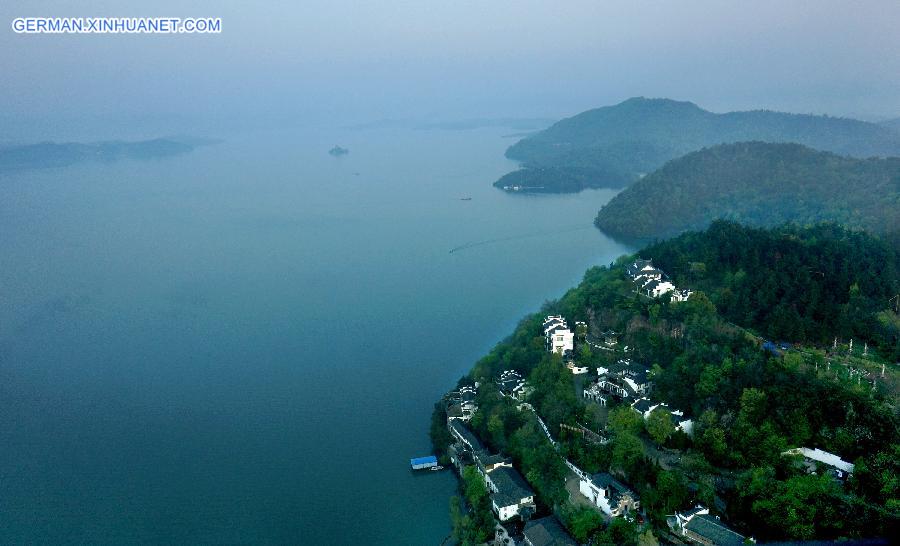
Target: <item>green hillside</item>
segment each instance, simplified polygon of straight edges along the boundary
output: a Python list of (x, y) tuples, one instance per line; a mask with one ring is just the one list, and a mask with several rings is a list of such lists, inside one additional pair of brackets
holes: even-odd
[(756, 226), (771, 226), (789, 222), (804, 224), (822, 221), (832, 221), (854, 228), (864, 228), (877, 233), (890, 234), (900, 230), (900, 158), (873, 159), (856, 159), (813, 150), (797, 144), (780, 144), (749, 142), (714, 146), (676, 159), (632, 185), (614, 198), (599, 212), (595, 222), (599, 228), (616, 237), (639, 239), (667, 237), (687, 230), (704, 228), (714, 219), (725, 218)]
[(851, 119), (764, 111), (734, 112), (719, 114), (704, 110), (692, 103), (661, 99), (631, 98), (617, 105), (590, 110), (558, 122), (547, 129), (516, 143), (506, 151), (507, 157), (521, 161), (524, 168), (496, 181), (495, 186), (529, 186), (545, 192), (568, 192), (597, 187), (624, 187), (672, 159), (708, 146), (741, 141), (795, 142), (817, 149), (854, 157), (900, 156), (900, 134), (885, 126)]

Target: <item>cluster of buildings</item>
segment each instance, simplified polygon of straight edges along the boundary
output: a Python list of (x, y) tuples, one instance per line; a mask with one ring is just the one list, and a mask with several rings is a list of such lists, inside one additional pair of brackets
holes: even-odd
[(461, 386), (458, 390), (449, 392), (445, 398), (445, 408), (448, 420), (454, 420), (469, 421), (477, 409), (476, 397), (477, 393), (478, 383)]
[(516, 399), (521, 401), (526, 399), (529, 394), (533, 391), (533, 388), (527, 385), (525, 380), (519, 372), (514, 370), (506, 370), (500, 374), (496, 382), (499, 392), (505, 396)]
[(634, 283), (637, 292), (651, 298), (658, 298), (664, 295), (668, 294), (673, 302), (686, 301), (693, 292), (686, 289), (677, 289), (675, 285), (669, 281), (667, 275), (661, 270), (654, 267), (651, 260), (637, 259), (626, 267), (626, 274)]
[(597, 367), (597, 381), (584, 389), (583, 394), (586, 399), (592, 400), (603, 406), (607, 405), (610, 395), (620, 400), (635, 400), (648, 394), (652, 388), (652, 384), (649, 378), (649, 369), (644, 365), (635, 363), (628, 359), (621, 359), (611, 368)]
[(645, 365), (635, 363), (627, 359), (621, 359), (610, 369), (602, 367), (597, 368), (598, 380), (582, 390), (584, 398), (596, 402), (602, 406), (606, 406), (611, 397), (628, 404), (646, 420), (655, 409), (663, 409), (669, 412), (675, 429), (680, 430), (689, 435), (693, 433), (693, 423), (691, 419), (686, 418), (684, 412), (676, 409), (672, 409), (664, 402), (655, 402), (648, 398), (653, 386), (649, 376), (649, 371)]
[(455, 441), (454, 445), (450, 446), (450, 459), (459, 469), (468, 464), (474, 464), (482, 476), (489, 491), (493, 510), (499, 520), (504, 523), (518, 516), (527, 519), (535, 510), (534, 492), (518, 471), (514, 468), (510, 459), (499, 454), (491, 454), (462, 420), (455, 419), (448, 422), (448, 427)]
[[(690, 510), (667, 517), (667, 524), (675, 534), (686, 539), (692, 543), (709, 546), (739, 546), (747, 543), (748, 539), (724, 525), (718, 517), (711, 515), (708, 508), (698, 505)], [(749, 541), (755, 543), (754, 539), (750, 538)]]

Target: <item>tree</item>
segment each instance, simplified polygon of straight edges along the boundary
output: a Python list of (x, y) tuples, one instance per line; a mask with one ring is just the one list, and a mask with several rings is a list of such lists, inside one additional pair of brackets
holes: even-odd
[(639, 434), (643, 427), (643, 421), (640, 415), (628, 406), (618, 406), (610, 411), (608, 419), (607, 428), (614, 434), (630, 434), (634, 435)]
[(663, 444), (675, 433), (675, 428), (672, 422), (672, 417), (670, 412), (663, 408), (656, 408), (651, 412), (646, 421), (645, 425), (648, 433), (653, 440), (659, 445)]
[(603, 527), (604, 518), (599, 513), (592, 509), (584, 507), (573, 509), (570, 513), (566, 514), (567, 526), (573, 537), (580, 543), (586, 543), (591, 536), (599, 529)]
[(652, 530), (648, 529), (643, 533), (638, 536), (637, 543), (638, 546), (659, 546), (659, 543), (655, 536), (653, 535)]
[(634, 473), (644, 462), (644, 458), (643, 445), (641, 441), (635, 434), (625, 433), (616, 436), (613, 440), (612, 467), (622, 471), (627, 475)]
[(623, 518), (615, 518), (605, 529), (596, 535), (593, 544), (600, 546), (637, 546), (637, 530), (635, 524)]
[(471, 506), (476, 506), (482, 499), (486, 497), (488, 493), (484, 480), (473, 464), (464, 468), (463, 472), (464, 488), (467, 500)]

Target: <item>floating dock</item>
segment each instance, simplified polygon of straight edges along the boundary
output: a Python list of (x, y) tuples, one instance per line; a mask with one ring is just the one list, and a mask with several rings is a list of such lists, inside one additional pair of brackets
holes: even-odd
[(432, 468), (438, 466), (438, 462), (436, 456), (430, 454), (430, 456), (415, 458), (410, 459), (410, 465), (413, 470), (419, 470)]

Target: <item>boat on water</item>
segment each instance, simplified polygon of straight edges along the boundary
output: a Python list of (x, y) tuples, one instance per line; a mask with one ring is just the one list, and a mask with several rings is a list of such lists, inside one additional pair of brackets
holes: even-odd
[(470, 197), (463, 197), (459, 199), (462, 201), (470, 201), (473, 199)]
[(434, 466), (429, 469), (432, 471), (436, 471), (443, 470), (444, 468), (443, 466), (439, 465), (438, 466)]

